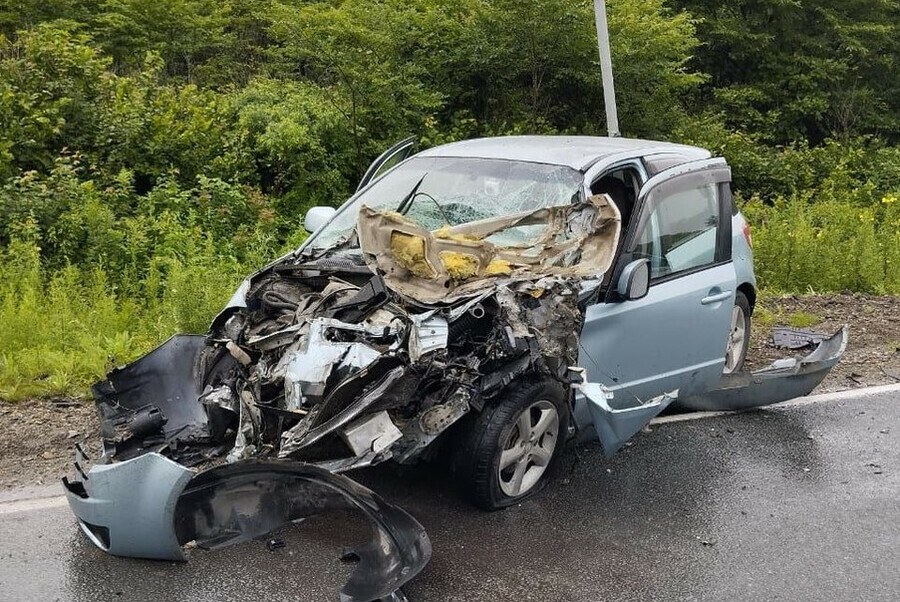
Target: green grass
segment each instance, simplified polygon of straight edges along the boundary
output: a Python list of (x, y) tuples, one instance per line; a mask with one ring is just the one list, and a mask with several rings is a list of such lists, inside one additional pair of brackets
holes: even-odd
[(776, 321), (776, 315), (770, 310), (760, 305), (762, 301), (758, 300), (756, 306), (753, 311), (753, 321), (755, 327), (768, 328), (772, 327)]
[(210, 321), (230, 297), (246, 270), (200, 262), (191, 265), (171, 264), (164, 288), (158, 297), (141, 299), (118, 296), (109, 284), (102, 269), (85, 272), (69, 266), (44, 279), (35, 271), (5, 280), (0, 305), (0, 399), (14, 401), (37, 397), (67, 396), (78, 397), (86, 395), (89, 386), (113, 367), (132, 361), (176, 332), (205, 332)]
[[(857, 201), (840, 200), (840, 191), (812, 198), (802, 195), (779, 199), (772, 206), (755, 199), (743, 204), (742, 208), (753, 229), (754, 255), (757, 278), (761, 287), (775, 293), (792, 294), (826, 293), (847, 291), (880, 294), (900, 294), (900, 205), (891, 194), (882, 198), (864, 198)], [(847, 190), (846, 195), (858, 194), (857, 190)]]
[(808, 312), (800, 311), (789, 314), (786, 319), (788, 325), (795, 328), (807, 328), (821, 323), (821, 318)]

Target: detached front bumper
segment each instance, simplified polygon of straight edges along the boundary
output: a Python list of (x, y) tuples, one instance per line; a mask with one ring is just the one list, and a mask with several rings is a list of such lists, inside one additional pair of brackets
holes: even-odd
[[(63, 480), (68, 502), (82, 529), (95, 545), (112, 555), (167, 560), (186, 560), (185, 554), (176, 536), (174, 517), (178, 498), (195, 473), (188, 469), (156, 453), (149, 453), (130, 460), (113, 464), (97, 464), (80, 480)], [(80, 458), (75, 463), (80, 471)]]
[(248, 461), (224, 465), (197, 473), (153, 452), (129, 460), (112, 464), (96, 464), (86, 473), (81, 472), (81, 457), (76, 462), (76, 472), (83, 478), (63, 481), (68, 501), (84, 532), (98, 547), (114, 555), (167, 560), (187, 560), (182, 546), (194, 540), (200, 548), (213, 549), (263, 536), (284, 525), (331, 510), (348, 509), (360, 511), (371, 523), (373, 536), (371, 542), (354, 551), (360, 560), (341, 592), (341, 602), (367, 602), (383, 599), (401, 599), (398, 589), (422, 570), (431, 556), (431, 543), (423, 528), (413, 517), (350, 479), (313, 466), (294, 462)]
[(718, 388), (705, 394), (680, 398), (672, 405), (680, 410), (700, 411), (736, 411), (765, 406), (808, 395), (821, 383), (843, 355), (847, 347), (849, 336), (849, 327), (845, 327), (819, 343), (814, 350), (804, 357), (788, 358), (776, 361), (769, 366), (757, 371), (723, 375)]

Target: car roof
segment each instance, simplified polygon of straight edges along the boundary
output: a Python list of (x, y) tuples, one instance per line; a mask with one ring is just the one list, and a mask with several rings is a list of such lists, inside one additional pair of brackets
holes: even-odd
[(508, 136), (466, 140), (447, 144), (423, 151), (417, 156), (428, 157), (468, 157), (524, 161), (568, 166), (583, 171), (598, 161), (617, 155), (630, 156), (643, 156), (660, 153), (673, 153), (685, 156), (687, 160), (709, 158), (710, 152), (697, 147), (665, 142), (617, 137), (575, 136)]

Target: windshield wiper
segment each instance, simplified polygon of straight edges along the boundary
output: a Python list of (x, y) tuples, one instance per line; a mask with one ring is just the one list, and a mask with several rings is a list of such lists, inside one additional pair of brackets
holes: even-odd
[(432, 201), (439, 211), (447, 224), (450, 225), (449, 219), (441, 204), (431, 195), (424, 192), (419, 192), (419, 189), (425, 178), (429, 174), (425, 173), (422, 177), (408, 194), (406, 195), (397, 208), (397, 212), (404, 216), (409, 211), (415, 199), (419, 196), (423, 196)]
[(433, 196), (427, 193), (423, 192), (417, 192), (412, 198), (410, 202), (410, 207), (412, 203), (412, 199), (422, 196), (427, 198), (432, 201), (439, 211), (444, 219), (444, 220), (447, 225), (451, 225), (449, 218), (443, 208)]
[(396, 211), (401, 214), (405, 214), (408, 210), (419, 189), (428, 173), (426, 172), (415, 185), (411, 191), (405, 196), (398, 206)]

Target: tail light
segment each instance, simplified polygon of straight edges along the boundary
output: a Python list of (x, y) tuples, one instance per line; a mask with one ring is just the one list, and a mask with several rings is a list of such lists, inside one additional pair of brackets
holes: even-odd
[(750, 248), (752, 248), (752, 237), (751, 228), (749, 224), (745, 220), (742, 227), (742, 232), (747, 243)]

